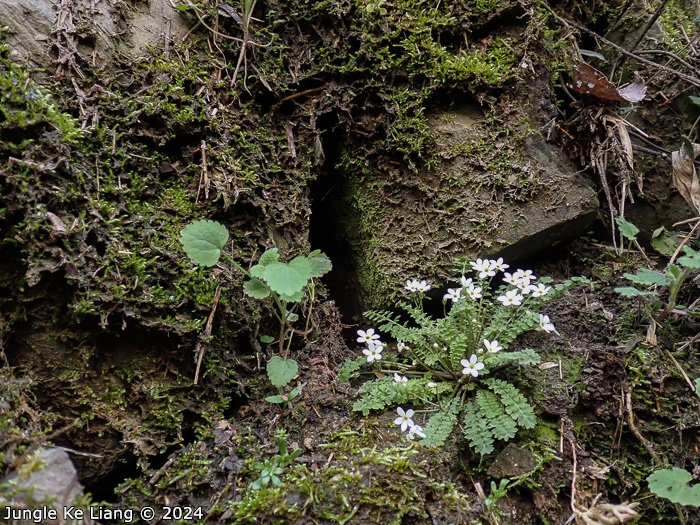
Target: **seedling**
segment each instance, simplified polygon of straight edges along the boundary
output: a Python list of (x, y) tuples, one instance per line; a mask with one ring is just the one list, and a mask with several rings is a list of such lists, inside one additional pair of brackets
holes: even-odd
[(301, 392), (303, 386), (301, 386), (292, 390), (289, 394), (285, 395), (276, 395), (265, 398), (265, 400), (271, 403), (278, 404), (282, 404), (286, 409), (290, 402), (296, 398)]
[[(678, 264), (669, 263), (664, 272), (642, 268), (634, 274), (625, 273), (624, 276), (634, 284), (651, 290), (641, 290), (635, 287), (619, 287), (614, 290), (626, 297), (641, 297), (647, 313), (652, 320), (652, 327), (662, 323), (667, 316), (671, 313), (684, 316), (688, 315), (698, 317), (700, 312), (692, 311), (683, 306), (677, 304), (677, 297), (687, 279), (700, 268), (700, 253), (688, 246), (683, 247), (685, 255), (678, 258)], [(665, 301), (661, 299), (661, 289), (668, 290), (668, 297)]]
[(260, 472), (260, 477), (251, 483), (252, 490), (258, 490), (271, 483), (275, 486), (279, 486), (282, 484), (280, 477), (283, 473), (285, 467), (295, 459), (301, 455), (302, 449), (297, 449), (288, 454), (284, 437), (279, 437), (278, 442), (278, 447), (279, 453), (263, 463), (257, 462), (253, 465), (254, 469)]
[[(200, 220), (187, 225), (181, 232), (181, 242), (188, 257), (196, 264), (208, 267), (214, 266), (222, 256), (249, 279), (243, 283), (244, 293), (252, 298), (271, 301), (274, 306), (271, 310), (280, 323), (279, 342), (279, 351), (285, 357), (273, 356), (267, 365), (268, 376), (273, 384), (278, 387), (288, 384), (298, 372), (297, 362), (288, 357), (293, 334), (307, 334), (315, 296), (314, 278), (319, 278), (332, 268), (331, 262), (326, 255), (316, 249), (307, 256), (297, 256), (288, 263), (280, 262), (277, 248), (268, 249), (261, 256), (257, 264), (248, 271), (226, 253), (222, 251), (228, 240), (228, 232), (224, 226), (217, 222), (208, 220)], [(299, 332), (290, 325), (300, 317), (289, 309), (298, 305), (306, 295), (310, 298), (305, 332)], [(264, 341), (270, 341), (271, 337), (267, 336)]]

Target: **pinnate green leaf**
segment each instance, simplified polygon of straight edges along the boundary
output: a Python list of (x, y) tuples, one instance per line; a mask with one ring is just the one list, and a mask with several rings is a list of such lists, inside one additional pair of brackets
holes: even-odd
[(494, 449), (494, 439), (491, 431), (488, 426), (487, 420), (484, 418), (475, 402), (471, 401), (466, 406), (464, 422), (464, 433), (472, 449), (479, 454), (484, 455), (491, 453)]
[(217, 222), (209, 220), (200, 220), (189, 224), (182, 229), (180, 240), (187, 255), (193, 262), (202, 266), (210, 267), (216, 264), (220, 258), (221, 252), (227, 241), (229, 235), (227, 230), (224, 226)]
[(337, 378), (340, 383), (349, 383), (350, 378), (354, 376), (357, 371), (365, 364), (367, 363), (366, 357), (360, 356), (352, 360), (346, 360), (341, 367), (338, 373)]
[(516, 387), (504, 381), (497, 379), (487, 379), (483, 381), (492, 391), (498, 395), (505, 408), (505, 411), (517, 422), (519, 426), (526, 428), (534, 428), (536, 422), (536, 418), (533, 409), (528, 403), (526, 398), (520, 393)]
[(267, 364), (267, 372), (270, 380), (274, 386), (281, 387), (287, 385), (296, 375), (298, 371), (298, 364), (292, 359), (283, 359), (279, 356), (273, 356)]
[(457, 421), (457, 413), (459, 409), (459, 403), (458, 399), (453, 399), (441, 410), (432, 415), (424, 429), (426, 437), (419, 442), (424, 446), (442, 446), (451, 433)]
[(656, 471), (647, 478), (649, 485), (649, 490), (658, 496), (668, 499), (672, 502), (682, 505), (689, 505), (700, 507), (700, 485), (688, 486), (692, 479), (692, 475), (684, 469), (676, 468)]

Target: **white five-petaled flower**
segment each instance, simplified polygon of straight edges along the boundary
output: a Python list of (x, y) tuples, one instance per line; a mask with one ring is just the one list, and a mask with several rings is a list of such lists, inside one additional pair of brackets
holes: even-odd
[(395, 419), (394, 423), (400, 426), (402, 432), (407, 430), (407, 428), (416, 426), (411, 419), (415, 411), (411, 409), (404, 411), (402, 407), (398, 407), (397, 410), (398, 417)]
[(417, 291), (420, 292), (426, 292), (430, 290), (432, 285), (428, 284), (425, 280), (423, 280), (418, 283), (417, 287)]
[(409, 431), (406, 437), (410, 440), (414, 440), (416, 437), (425, 438), (426, 436), (424, 432), (422, 427), (414, 424), (412, 427), (410, 427)]
[(472, 278), (466, 278), (465, 276), (461, 276), (460, 281), (462, 287), (467, 288), (470, 286), (472, 286), (473, 281)]
[(496, 353), (503, 349), (499, 344), (497, 340), (489, 341), (486, 339), (484, 339), (483, 342), (485, 349), (491, 353)]
[(516, 286), (520, 283), (520, 279), (518, 278), (514, 275), (510, 273), (506, 272), (504, 272), (504, 274), (503, 281), (511, 285)]
[(535, 285), (529, 285), (529, 289), (533, 297), (538, 297), (546, 295), (551, 289), (551, 287), (547, 287), (542, 283)]
[(514, 275), (518, 280), (525, 281), (528, 283), (531, 281), (536, 280), (536, 277), (533, 275), (531, 270), (527, 270), (517, 269)]
[(379, 334), (375, 334), (374, 328), (370, 328), (366, 331), (362, 330), (357, 331), (358, 336), (357, 341), (359, 343), (368, 343), (371, 341), (378, 341), (380, 338)]
[(512, 305), (516, 306), (520, 306), (523, 300), (523, 296), (519, 294), (519, 290), (516, 289), (507, 291), (505, 295), (499, 296), (497, 299), (502, 302), (503, 306), (508, 306)]
[(397, 351), (400, 352), (407, 348), (407, 347), (404, 342), (400, 341), (398, 341), (397, 344)]
[(469, 360), (463, 358), (460, 362), (464, 368), (462, 372), (464, 376), (470, 374), (474, 377), (478, 376), (480, 370), (484, 368), (484, 364), (478, 361), (478, 358), (476, 354), (473, 354)]
[(482, 297), (482, 289), (481, 287), (477, 287), (472, 284), (467, 288), (467, 294), (472, 300), (476, 300)]
[(479, 278), (484, 279), (487, 277), (491, 277), (495, 275), (495, 272), (491, 265), (491, 261), (487, 259), (477, 259), (477, 262), (470, 262), (470, 264), (475, 271), (479, 272)]
[(367, 355), (367, 362), (371, 363), (375, 361), (381, 360), (382, 356), (383, 347), (381, 344), (374, 341), (369, 341), (367, 344), (367, 348), (363, 349), (363, 354)]
[(445, 301), (450, 300), (454, 303), (458, 302), (461, 298), (461, 296), (462, 288), (455, 288), (457, 289), (448, 288), (448, 293), (444, 295), (443, 300)]
[(405, 289), (412, 293), (412, 292), (416, 292), (418, 287), (419, 281), (413, 279), (411, 280), (407, 280), (406, 283)]
[(554, 326), (551, 322), (549, 316), (541, 314), (539, 315), (540, 319), (539, 324), (542, 330), (548, 333), (554, 332), (558, 334)]
[(398, 384), (400, 384), (404, 387), (408, 386), (407, 385), (408, 378), (405, 376), (401, 376), (397, 373), (394, 373), (394, 382)]
[(505, 269), (509, 268), (509, 265), (505, 264), (502, 257), (500, 257), (496, 260), (492, 260), (490, 263), (491, 269), (503, 272), (505, 271)]

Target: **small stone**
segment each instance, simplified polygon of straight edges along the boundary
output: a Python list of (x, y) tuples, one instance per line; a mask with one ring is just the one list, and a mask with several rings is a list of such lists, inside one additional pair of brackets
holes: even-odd
[(537, 458), (530, 451), (518, 447), (510, 443), (496, 458), (486, 473), (493, 478), (497, 479), (518, 477), (534, 469), (538, 464)]

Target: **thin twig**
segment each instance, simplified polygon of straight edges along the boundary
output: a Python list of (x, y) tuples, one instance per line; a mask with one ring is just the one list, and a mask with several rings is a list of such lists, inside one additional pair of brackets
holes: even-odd
[(669, 262), (669, 265), (673, 263), (679, 254), (681, 250), (684, 246), (691, 238), (700, 225), (700, 221), (696, 222), (696, 223), (677, 248)]
[(675, 358), (667, 349), (663, 348), (663, 351), (668, 358), (672, 361), (677, 369), (681, 374), (685, 380), (688, 384), (692, 392), (696, 392), (695, 386), (686, 373)]
[(216, 290), (213, 305), (204, 331), (201, 336), (196, 348), (197, 360), (196, 370), (193, 384), (198, 384), (201, 365), (206, 346), (205, 342), (211, 335), (214, 318), (220, 297), (221, 291), (221, 286), (219, 285)]
[[(650, 29), (663, 12), (669, 0), (663, 0), (652, 16), (647, 22), (635, 41), (630, 47), (629, 52), (634, 51), (644, 38)], [(622, 56), (617, 59), (612, 68), (609, 77), (612, 78), (617, 68), (621, 67), (626, 59), (626, 56)]]
[(623, 387), (624, 396), (627, 414), (627, 422), (630, 429), (635, 436), (642, 444), (654, 461), (656, 466), (662, 466), (663, 462), (646, 438), (641, 433), (636, 426), (634, 420), (634, 415), (632, 410), (631, 391), (628, 385), (627, 388)]
[(588, 29), (560, 16), (545, 4), (542, 5), (556, 18), (563, 23), (575, 28), (597, 39), (616, 50), (625, 55), (651, 67), (662, 70), (675, 75), (684, 80), (700, 88), (700, 78), (685, 74), (674, 69), (659, 64), (628, 51), (621, 46), (607, 39)]

